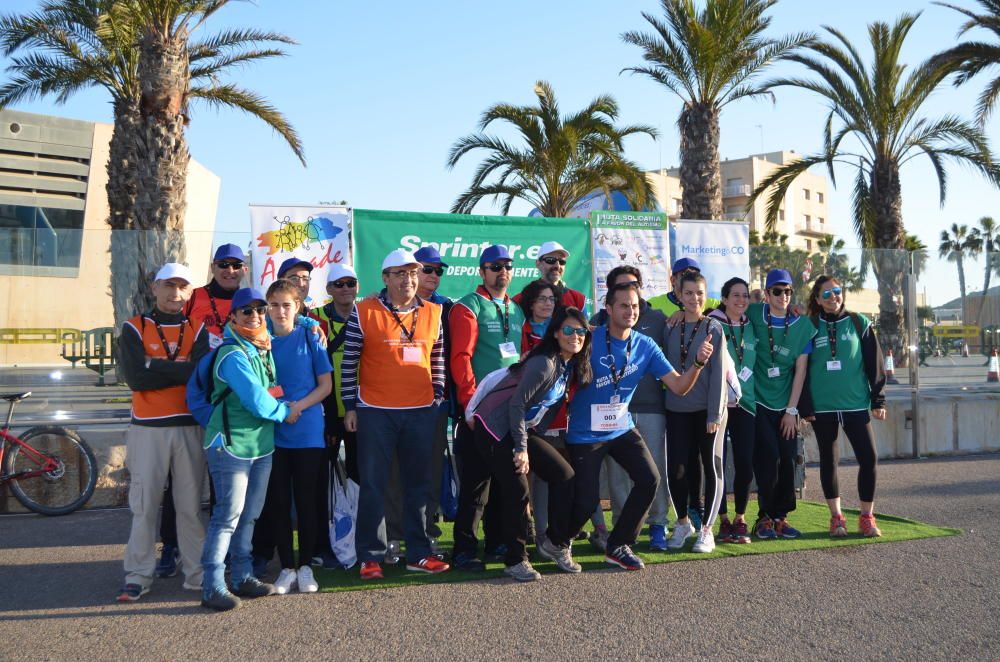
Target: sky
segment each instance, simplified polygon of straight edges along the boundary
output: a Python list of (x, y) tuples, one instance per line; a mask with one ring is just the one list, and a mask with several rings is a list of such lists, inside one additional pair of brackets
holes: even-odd
[[(254, 27), (281, 32), (297, 40), (286, 56), (234, 71), (233, 80), (268, 97), (287, 116), (303, 138), (308, 166), (304, 169), (283, 140), (263, 123), (235, 110), (221, 111), (195, 104), (187, 136), (192, 157), (222, 178), (216, 230), (249, 232), (249, 203), (299, 203), (346, 200), (358, 208), (445, 212), (468, 183), (480, 158), (471, 153), (451, 171), (445, 165), (449, 148), (459, 138), (476, 131), (480, 114), (494, 103), (532, 104), (535, 80), (551, 82), (564, 114), (578, 110), (599, 94), (610, 94), (619, 102), (621, 124), (650, 124), (660, 131), (659, 141), (637, 135), (626, 142), (627, 155), (646, 170), (678, 165), (677, 117), (682, 103), (666, 89), (645, 78), (620, 73), (623, 68), (641, 64), (641, 51), (619, 39), (624, 30), (648, 30), (640, 12), (660, 13), (655, 0), (560, 0), (487, 3), (441, 0), (427, 3), (308, 0), (259, 0), (228, 5), (202, 28), (206, 34), (233, 27)], [(936, 259), (940, 232), (954, 222), (971, 224), (984, 215), (1000, 217), (1000, 193), (978, 175), (960, 167), (952, 168), (946, 206), (939, 207), (936, 179), (927, 160), (915, 159), (902, 169), (905, 228), (923, 238), (934, 258), (922, 283), (935, 306), (957, 295), (955, 266)], [(783, 0), (772, 9), (772, 35), (816, 31), (829, 24), (845, 33), (867, 57), (867, 23), (893, 20), (903, 12), (922, 11), (901, 58), (912, 66), (953, 43), (962, 18), (957, 12), (922, 0), (841, 0), (836, 3)], [(725, 107), (721, 122), (721, 156), (726, 159), (782, 149), (810, 154), (821, 149), (826, 107), (821, 99), (802, 90), (778, 89), (775, 102), (744, 100)], [(109, 123), (112, 118), (108, 95), (99, 88), (76, 95), (61, 107), (49, 99), (17, 105), (15, 109)], [(858, 245), (850, 221), (851, 169), (837, 170), (840, 189), (829, 188), (829, 223), (850, 248)], [(925, 106), (928, 117), (952, 112), (969, 117), (987, 78), (981, 77), (965, 88), (943, 88)], [(36, 9), (38, 0), (2, 0), (0, 12), (19, 13)], [(1000, 120), (995, 116), (985, 129), (995, 144), (1000, 142)], [(981, 263), (968, 265), (971, 283), (982, 283)], [(802, 72), (795, 64), (778, 64), (769, 74)], [(499, 214), (499, 207), (482, 203), (475, 211)], [(511, 214), (527, 214), (529, 205), (515, 203)], [(974, 0), (953, 0), (970, 8)]]

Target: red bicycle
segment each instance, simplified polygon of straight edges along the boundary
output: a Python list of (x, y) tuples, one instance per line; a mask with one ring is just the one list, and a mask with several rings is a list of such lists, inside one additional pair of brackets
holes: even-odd
[(40, 426), (29, 429), (19, 437), (10, 433), (15, 404), (31, 396), (31, 392), (0, 396), (10, 404), (5, 424), (0, 433), (0, 486), (7, 485), (19, 502), (32, 511), (46, 515), (63, 515), (75, 511), (87, 502), (92, 495), (97, 481), (97, 465), (93, 450), (73, 431), (62, 427)]

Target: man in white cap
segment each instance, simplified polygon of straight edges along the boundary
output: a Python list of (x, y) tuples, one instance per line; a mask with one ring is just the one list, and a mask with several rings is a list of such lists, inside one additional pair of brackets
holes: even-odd
[(345, 409), (345, 429), (358, 434), (358, 467), (361, 481), (355, 542), (362, 580), (382, 579), (381, 564), (386, 556), (385, 493), (393, 458), (397, 455), (402, 471), (404, 498), (403, 516), (408, 571), (440, 573), (451, 567), (434, 556), (426, 530), (426, 504), (430, 481), (434, 419), (444, 395), (444, 348), (441, 305), (420, 299), (417, 292), (420, 263), (412, 253), (397, 249), (388, 254), (382, 264), (382, 277), (385, 287), (378, 296), (360, 301), (348, 319), (340, 387)]
[[(560, 243), (553, 241), (547, 241), (540, 246), (536, 263), (541, 279), (549, 283), (561, 293), (561, 305), (575, 307), (587, 314), (586, 298), (583, 293), (569, 288), (562, 279), (570, 254)], [(521, 294), (514, 296), (514, 301), (520, 304)]]
[(191, 415), (185, 400), (187, 383), (200, 358), (210, 349), (203, 323), (193, 322), (182, 312), (193, 291), (191, 270), (183, 264), (168, 263), (157, 272), (152, 289), (156, 304), (151, 312), (133, 317), (124, 324), (119, 341), (122, 373), (132, 392), (131, 423), (126, 433), (127, 465), (130, 472), (129, 504), (133, 514), (131, 530), (124, 557), (125, 583), (117, 597), (118, 602), (136, 601), (150, 590), (156, 566), (155, 548), (158, 516), (169, 471), (172, 476), (181, 562), (185, 578), (184, 589), (201, 590), (202, 572), (200, 561), (205, 532), (200, 516), (200, 501), (205, 465), (201, 429)]

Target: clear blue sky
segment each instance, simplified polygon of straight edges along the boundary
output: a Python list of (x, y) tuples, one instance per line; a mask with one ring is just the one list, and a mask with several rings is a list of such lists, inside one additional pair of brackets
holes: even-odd
[[(269, 97), (290, 119), (304, 139), (309, 168), (303, 169), (286, 145), (264, 125), (238, 112), (219, 112), (195, 105), (188, 136), (192, 156), (223, 178), (217, 221), (218, 230), (248, 231), (250, 203), (302, 203), (346, 199), (355, 207), (445, 212), (469, 180), (478, 159), (471, 155), (452, 172), (444, 167), (448, 149), (457, 138), (473, 131), (482, 111), (495, 102), (533, 103), (532, 83), (543, 78), (553, 85), (565, 113), (578, 109), (598, 94), (609, 93), (619, 101), (622, 122), (651, 124), (662, 132), (659, 142), (637, 136), (626, 145), (630, 156), (645, 168), (671, 167), (678, 162), (676, 124), (680, 100), (645, 78), (618, 74), (622, 68), (640, 63), (639, 49), (623, 44), (618, 36), (627, 29), (646, 29), (640, 11), (659, 12), (656, 0), (459, 2), (402, 3), (259, 0), (255, 3), (234, 2), (206, 25), (208, 32), (232, 26), (254, 26), (286, 33), (298, 41), (289, 56), (239, 71), (239, 82)], [(845, 32), (867, 54), (866, 24), (874, 20), (891, 21), (903, 11), (922, 11), (902, 58), (913, 65), (953, 42), (961, 17), (954, 11), (920, 0), (843, 0), (834, 4), (785, 0), (772, 9), (774, 34), (815, 29), (827, 23)], [(820, 149), (826, 108), (819, 99), (802, 91), (778, 90), (777, 103), (747, 100), (727, 107), (722, 118), (722, 157), (739, 158), (751, 153), (789, 149), (805, 154)], [(1000, 216), (1000, 194), (977, 175), (962, 169), (952, 169), (947, 207), (939, 208), (936, 182), (928, 162), (917, 159), (903, 170), (904, 218), (908, 230), (919, 235), (935, 253), (941, 228), (953, 222), (972, 223), (982, 215)], [(50, 100), (21, 105), (17, 109), (106, 122), (112, 120), (106, 93), (97, 90), (76, 96), (60, 109)], [(830, 193), (830, 219), (837, 234), (856, 247), (849, 216), (850, 170), (838, 171), (841, 188)], [(927, 106), (928, 115), (955, 112), (969, 116), (985, 77), (969, 88), (942, 90)], [(936, 305), (957, 293), (954, 267), (935, 262), (925, 284)], [(38, 7), (35, 0), (3, 0), (3, 12), (22, 12)], [(986, 129), (1000, 143), (1000, 122), (995, 117)], [(981, 283), (980, 267), (971, 265), (970, 282)], [(519, 204), (511, 212), (525, 214), (530, 208)], [(483, 204), (477, 211), (492, 213), (497, 209)], [(953, 0), (970, 7), (974, 0)], [(790, 64), (773, 71), (791, 71)]]

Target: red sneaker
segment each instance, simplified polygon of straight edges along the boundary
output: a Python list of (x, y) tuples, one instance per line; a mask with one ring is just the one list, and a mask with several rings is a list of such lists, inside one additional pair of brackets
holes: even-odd
[(382, 568), (377, 561), (370, 560), (361, 562), (360, 575), (361, 579), (363, 580), (384, 579)]
[(431, 555), (421, 559), (415, 563), (407, 563), (407, 570), (411, 571), (428, 573), (429, 574), (437, 574), (442, 573), (450, 569), (450, 565), (442, 561), (435, 556)]
[(738, 544), (751, 544), (751, 538), (746, 521), (740, 521), (732, 524), (732, 542)]
[(733, 543), (733, 527), (729, 520), (721, 520), (719, 528), (719, 532), (715, 539), (720, 543)]
[(844, 518), (842, 514), (836, 514), (831, 517), (829, 527), (829, 533), (831, 538), (842, 538), (848, 536), (846, 519)]
[(875, 517), (873, 513), (859, 515), (859, 523), (858, 525), (860, 534), (864, 537), (880, 537), (882, 534), (876, 523)]

